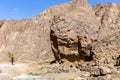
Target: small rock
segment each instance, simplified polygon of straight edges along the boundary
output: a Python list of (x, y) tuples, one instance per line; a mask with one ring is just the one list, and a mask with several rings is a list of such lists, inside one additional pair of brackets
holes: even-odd
[(110, 74), (112, 73), (111, 69), (105, 66), (98, 66), (100, 67), (97, 66), (92, 68), (91, 69), (91, 75), (94, 76), (101, 76), (105, 75)]
[(106, 75), (105, 80), (120, 80), (120, 74), (112, 74), (110, 75)]
[(117, 59), (116, 64), (116, 66), (120, 66), (120, 55)]
[(13, 79), (11, 80), (48, 80), (48, 79), (43, 77), (37, 76), (31, 76), (25, 75), (21, 75), (17, 77), (13, 77)]
[(101, 66), (100, 69), (102, 70), (101, 74), (105, 74), (103, 75), (110, 74), (112, 72), (110, 68), (103, 66)]
[(98, 66), (94, 66), (96, 67), (92, 67), (90, 71), (92, 77), (93, 76), (100, 76), (102, 71), (101, 70)]

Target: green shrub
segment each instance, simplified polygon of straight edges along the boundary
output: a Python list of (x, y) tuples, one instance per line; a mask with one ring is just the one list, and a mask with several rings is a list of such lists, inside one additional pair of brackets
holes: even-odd
[(108, 41), (109, 43), (113, 42), (113, 38), (109, 38)]
[(13, 53), (11, 52), (6, 53), (8, 54), (8, 57), (11, 57), (9, 58), (13, 57)]

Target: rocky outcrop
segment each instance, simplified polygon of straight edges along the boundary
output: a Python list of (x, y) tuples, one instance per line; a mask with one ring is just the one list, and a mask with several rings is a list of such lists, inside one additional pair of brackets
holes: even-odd
[[(88, 1), (82, 0), (75, 0), (75, 1), (63, 4), (59, 6), (54, 6), (58, 8), (54, 8), (53, 6), (52, 14), (54, 15), (53, 18), (51, 28), (51, 35), (52, 49), (54, 53), (56, 58), (58, 61), (62, 58), (64, 58), (70, 61), (71, 62), (78, 61), (82, 59), (83, 60), (88, 61), (92, 60), (93, 53), (92, 51), (92, 47), (93, 49), (92, 43), (97, 40), (98, 35), (97, 34), (99, 30), (100, 23), (97, 21), (97, 17), (95, 16), (94, 12), (87, 2)], [(61, 12), (60, 9), (62, 8), (63, 8)]]
[[(22, 62), (30, 62), (34, 61), (38, 62), (41, 66), (40, 62), (46, 63), (46, 61), (50, 63), (56, 62), (58, 61), (59, 66), (54, 67), (50, 68), (44, 67), (40, 68), (40, 75), (44, 70), (47, 73), (54, 73), (58, 71), (59, 72), (74, 71), (72, 72), (78, 71), (87, 72), (90, 74), (86, 77), (89, 79), (104, 79), (106, 80), (111, 78), (118, 77), (119, 79), (120, 69), (120, 16), (120, 4), (111, 3), (105, 4), (96, 4), (93, 8), (88, 4), (86, 0), (72, 0), (72, 1), (62, 4), (50, 7), (45, 10), (38, 15), (30, 19), (25, 19), (16, 21), (14, 20), (1, 20), (0, 23), (0, 61), (8, 61), (10, 57), (9, 55), (13, 55), (15, 61)], [(59, 64), (59, 63), (63, 63), (64, 64)]]
[[(53, 56), (52, 51), (51, 53), (50, 43), (50, 39), (49, 35), (50, 31), (50, 28), (47, 28), (46, 22), (45, 24), (41, 22), (42, 23), (38, 23), (36, 20), (32, 19), (23, 19), (25, 20), (16, 21), (12, 20), (8, 21), (3, 21), (3, 23), (0, 29), (0, 53), (1, 57), (0, 60), (3, 61), (8, 61), (9, 59), (9, 54), (8, 54), (9, 52), (13, 54), (15, 61), (37, 61), (48, 60), (52, 58)], [(44, 19), (43, 22), (45, 22)]]
[[(56, 6), (51, 7), (47, 9), (37, 16), (31, 19), (27, 19), (18, 21), (11, 20), (9, 21), (1, 21), (1, 26), (2, 25), (0, 29), (1, 30), (0, 34), (1, 39), (0, 43), (1, 47), (0, 50), (1, 54), (3, 57), (3, 59), (6, 59), (8, 54), (6, 53), (11, 52), (13, 53), (16, 60), (28, 60), (32, 58), (32, 60), (38, 60), (43, 58), (47, 59), (53, 57), (53, 55), (52, 53), (53, 51), (56, 60), (60, 61), (63, 57), (71, 62), (82, 60), (89, 61), (93, 59), (93, 54), (94, 54), (92, 50), (93, 46), (92, 45), (94, 41), (97, 41), (97, 34), (99, 30), (100, 23), (98, 22), (94, 12), (87, 2), (88, 1), (82, 0), (76, 0)], [(55, 58), (53, 58), (50, 60), (54, 59)], [(63, 9), (62, 10), (62, 11), (59, 10)], [(4, 23), (3, 25), (2, 22)]]
[(101, 36), (100, 37), (102, 38), (106, 36), (114, 33), (119, 31), (120, 16), (120, 5), (118, 4), (113, 3), (110, 3), (106, 4), (96, 4), (93, 8), (95, 12), (95, 14), (97, 17), (97, 18), (101, 23), (102, 24), (100, 34)]
[(3, 61), (7, 61), (9, 56), (9, 52), (14, 55), (15, 60), (19, 62), (20, 61), (32, 61), (43, 62), (47, 61), (49, 62), (53, 61), (53, 62), (57, 61), (61, 63), (63, 61), (65, 65), (68, 62), (72, 63), (79, 62), (75, 65), (78, 70), (83, 71), (87, 71), (91, 73), (91, 76), (105, 76), (109, 74), (111, 74), (115, 71), (119, 70), (120, 62), (120, 36), (120, 5), (118, 4), (113, 3), (103, 4), (96, 4), (93, 8), (88, 4), (86, 0), (73, 0), (69, 2), (62, 4), (47, 8), (47, 9), (38, 15), (30, 19), (25, 19), (17, 21), (11, 20), (7, 20), (9, 21), (4, 20), (0, 21), (0, 56), (1, 56), (0, 60)]
[[(101, 26), (99, 32), (99, 49), (101, 49), (97, 51), (98, 46), (97, 45), (96, 50), (99, 55), (99, 62), (102, 62), (103, 64), (107, 64), (111, 63), (115, 65), (116, 64), (117, 56), (118, 58), (120, 54), (119, 53), (119, 39), (120, 23), (120, 5), (118, 4), (113, 3), (109, 3), (107, 4), (96, 4), (93, 8), (97, 17), (97, 19), (101, 22)], [(103, 60), (100, 59), (102, 58)]]

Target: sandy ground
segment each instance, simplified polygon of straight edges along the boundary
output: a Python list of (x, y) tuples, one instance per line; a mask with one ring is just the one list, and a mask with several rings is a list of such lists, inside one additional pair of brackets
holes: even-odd
[[(58, 68), (61, 66), (59, 64), (55, 64), (51, 65), (47, 63), (48, 64), (45, 64), (41, 63), (43, 64), (23, 63), (16, 63), (13, 65), (10, 63), (1, 63), (0, 66), (0, 80), (82, 80), (82, 79), (84, 80), (84, 78), (82, 78), (82, 76), (86, 77), (89, 76), (89, 73), (79, 72), (69, 72), (71, 73), (59, 72), (62, 71), (62, 68)], [(32, 71), (32, 75), (28, 73), (31, 73)], [(67, 67), (65, 70), (68, 69)], [(58, 70), (61, 69), (60, 71)]]
[(10, 63), (1, 63), (0, 66), (0, 80), (10, 80), (10, 78), (21, 75), (23, 75), (27, 74), (30, 68), (30, 64), (20, 63), (16, 63), (13, 65)]
[[(119, 74), (115, 75), (117, 74), (112, 75), (112, 74), (105, 76), (102, 77), (102, 76), (94, 78), (90, 77), (90, 73), (89, 72), (76, 70), (74, 67), (70, 67), (69, 65), (64, 66), (60, 64), (51, 64), (51, 65), (48, 63), (38, 63), (40, 64), (36, 63), (16, 63), (13, 65), (10, 63), (1, 63), (0, 66), (0, 80), (104, 80), (105, 77), (105, 80), (120, 80), (119, 76), (120, 76)], [(112, 77), (113, 75), (113, 79), (111, 79)], [(100, 78), (102, 79), (99, 79)], [(115, 78), (117, 79), (114, 79)]]

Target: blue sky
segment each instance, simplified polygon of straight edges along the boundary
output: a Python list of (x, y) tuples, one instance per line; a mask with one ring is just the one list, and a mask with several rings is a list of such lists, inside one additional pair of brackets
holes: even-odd
[[(70, 0), (0, 0), (0, 20), (4, 19), (8, 20), (9, 19), (17, 19), (30, 18), (37, 15), (38, 14), (46, 8), (53, 5), (63, 3), (68, 1)], [(120, 0), (88, 0), (89, 3), (91, 3), (89, 4), (93, 6), (95, 3), (106, 3), (111, 2), (120, 3)]]

